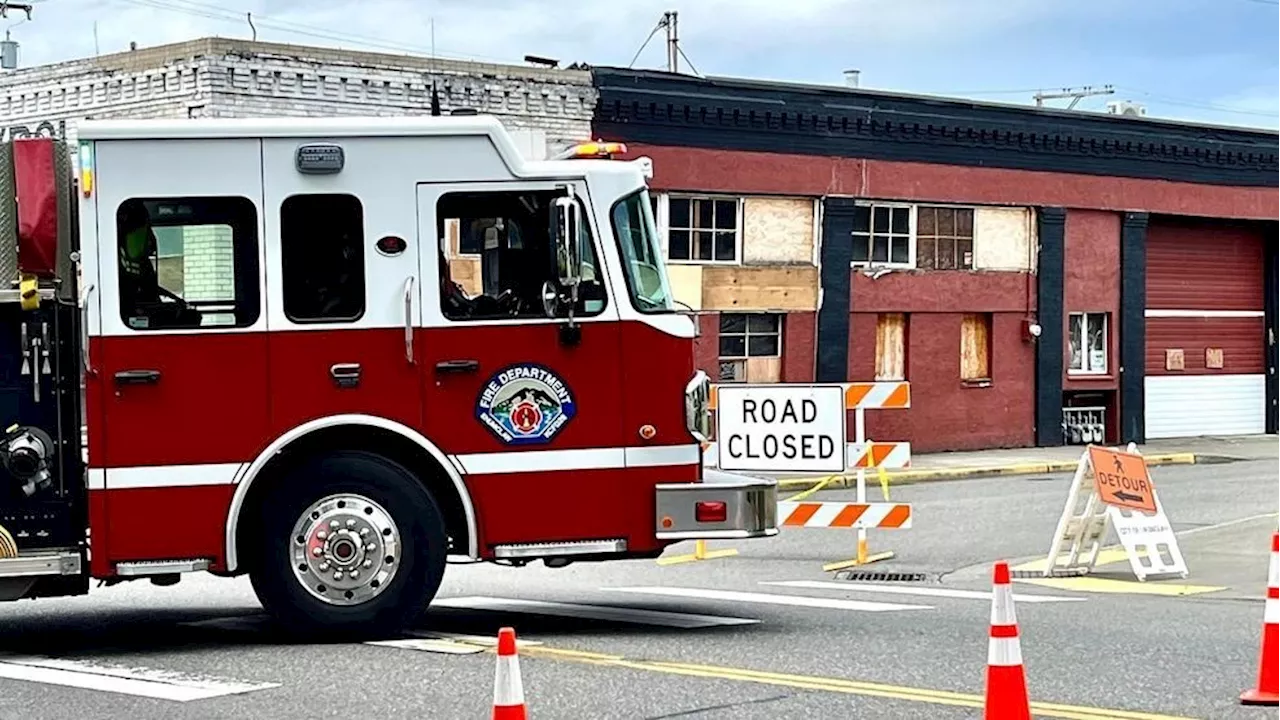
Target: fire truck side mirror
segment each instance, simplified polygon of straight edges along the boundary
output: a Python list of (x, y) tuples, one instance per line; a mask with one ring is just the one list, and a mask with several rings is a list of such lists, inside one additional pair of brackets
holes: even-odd
[(582, 276), (582, 257), (579, 239), (579, 206), (573, 197), (559, 197), (554, 200), (552, 205), (554, 242), (561, 285), (567, 288), (576, 288)]

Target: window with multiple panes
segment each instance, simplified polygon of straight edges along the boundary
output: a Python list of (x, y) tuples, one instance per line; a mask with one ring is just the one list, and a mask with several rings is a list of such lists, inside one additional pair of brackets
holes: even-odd
[[(552, 201), (564, 194), (560, 191), (528, 190), (524, 191), (467, 191), (444, 194), (437, 203), (438, 260), (440, 269), (439, 286), (443, 313), (449, 320), (493, 320), (546, 318), (543, 294), (547, 282), (564, 299), (571, 293), (558, 282), (563, 258), (550, 237)], [(579, 223), (578, 242), (583, 263), (582, 276), (577, 287), (576, 317), (598, 316), (606, 308), (607, 296), (586, 207), (578, 204), (583, 221)], [(479, 258), (449, 258), (446, 253), (450, 235), (449, 227), (457, 225), (461, 250), (478, 252)], [(567, 303), (563, 301), (557, 309), (558, 316), (567, 316)], [(462, 283), (468, 281), (470, 291)]]
[(365, 291), (363, 207), (359, 199), (351, 194), (301, 194), (288, 197), (280, 205), (280, 220), (283, 310), (286, 316), (294, 322), (354, 321), (363, 316), (365, 309)]
[(667, 201), (667, 220), (668, 258), (673, 261), (733, 263), (738, 261), (739, 231), (739, 202), (738, 198), (668, 196)]
[(973, 268), (973, 227), (974, 211), (970, 208), (919, 206), (917, 210), (916, 233), (916, 267), (923, 269), (952, 270), (967, 270)]
[(1069, 318), (1069, 340), (1070, 356), (1068, 372), (1072, 374), (1106, 374), (1108, 364), (1108, 313), (1070, 313)]
[(866, 265), (937, 270), (966, 270), (973, 269), (974, 209), (968, 208), (874, 202), (856, 205), (854, 212), (852, 238), (852, 262), (856, 265)]
[(256, 322), (260, 314), (257, 209), (250, 199), (232, 196), (127, 199), (117, 208), (118, 268), (120, 311), (123, 323), (136, 330), (213, 327), (246, 327)]
[(781, 314), (760, 314), (722, 313), (720, 317), (719, 348), (720, 382), (746, 382), (748, 378), (748, 365), (752, 360), (764, 358), (781, 358)]
[(852, 240), (852, 262), (856, 264), (871, 264), (909, 267), (911, 263), (913, 240), (911, 229), (912, 219), (912, 206), (905, 205), (873, 203), (856, 205), (854, 210)]
[(992, 317), (991, 313), (972, 313), (963, 315), (961, 330), (960, 357), (960, 373), (962, 381), (973, 382), (991, 381), (991, 339)]

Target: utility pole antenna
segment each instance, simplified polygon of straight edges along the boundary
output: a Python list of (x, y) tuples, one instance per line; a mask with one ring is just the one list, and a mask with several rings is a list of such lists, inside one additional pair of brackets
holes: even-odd
[(668, 71), (674, 73), (679, 72), (678, 65), (678, 60), (680, 53), (678, 31), (678, 11), (669, 11), (664, 13), (662, 24), (666, 30), (667, 43)]
[(431, 53), (429, 65), (429, 72), (431, 76), (430, 112), (432, 116), (440, 116), (442, 113), (436, 79), (436, 62), (435, 29), (434, 17), (430, 17), (430, 33)]
[(1035, 93), (1034, 98), (1037, 107), (1043, 107), (1045, 99), (1058, 99), (1071, 98), (1071, 103), (1064, 109), (1071, 110), (1085, 97), (1114, 94), (1115, 90), (1112, 85), (1108, 84), (1098, 88), (1091, 86), (1085, 86), (1077, 88), (1062, 88), (1061, 90), (1048, 92), (1042, 91)]
[(27, 3), (13, 2), (6, 0), (0, 0), (0, 17), (8, 18), (8, 10), (20, 10), (25, 12), (27, 21), (30, 21), (33, 8), (31, 4)]
[(100, 55), (100, 51), (98, 29), (98, 21), (94, 19), (93, 26), (93, 34), (95, 53), (95, 57)]

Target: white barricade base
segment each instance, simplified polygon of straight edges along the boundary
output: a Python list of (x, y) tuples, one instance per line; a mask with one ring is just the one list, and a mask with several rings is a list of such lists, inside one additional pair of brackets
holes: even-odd
[[(1154, 576), (1176, 575), (1185, 578), (1189, 572), (1167, 516), (1146, 470), (1145, 461), (1141, 461), (1142, 472), (1146, 474), (1143, 492), (1149, 492), (1154, 513), (1104, 500), (1099, 492), (1090, 451), (1117, 454), (1123, 451), (1093, 447), (1083, 452), (1072, 479), (1063, 512), (1058, 522), (1043, 572), (1044, 577), (1086, 574), (1093, 571), (1109, 529), (1113, 526), (1136, 577), (1142, 581)], [(1123, 489), (1118, 496), (1131, 503), (1137, 500), (1137, 496)], [(1124, 455), (1141, 457), (1132, 442)], [(1107, 480), (1115, 481), (1114, 472)]]

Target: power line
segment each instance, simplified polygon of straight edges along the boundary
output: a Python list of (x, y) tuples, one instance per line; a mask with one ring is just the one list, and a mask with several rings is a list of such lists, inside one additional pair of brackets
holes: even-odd
[(641, 45), (627, 67), (632, 67), (642, 52), (658, 31), (664, 28), (665, 26), (663, 22), (659, 22), (654, 27), (646, 39)]
[(1215, 111), (1224, 113), (1265, 117), (1276, 117), (1278, 113), (1261, 111), (1244, 110), (1210, 102), (1162, 95), (1139, 89), (1122, 87), (1126, 92), (1145, 96), (1155, 101), (1170, 105)]
[[(350, 42), (374, 48), (404, 53), (433, 54), (429, 49), (421, 46), (391, 42), (384, 39), (347, 32), (339, 33), (317, 26), (277, 20), (262, 16), (254, 17), (254, 23), (258, 26), (291, 34), (341, 42)], [(129, 4), (237, 24), (244, 24), (247, 13), (224, 7), (190, 0), (118, 0)], [(437, 54), (442, 57), (466, 60), (485, 60), (493, 62), (510, 63), (510, 59), (503, 59), (480, 55), (442, 52)]]
[[(1264, 117), (1276, 117), (1276, 113), (1261, 111), (1245, 110), (1211, 102), (1165, 95), (1127, 86), (1116, 86), (1116, 89), (1129, 94), (1141, 95), (1154, 101), (1169, 105), (1216, 111), (1227, 114), (1234, 114)], [(1024, 88), (1020, 89), (934, 91), (935, 95), (955, 97), (993, 95), (1025, 95), (1029, 93), (1041, 92), (1043, 88)]]

